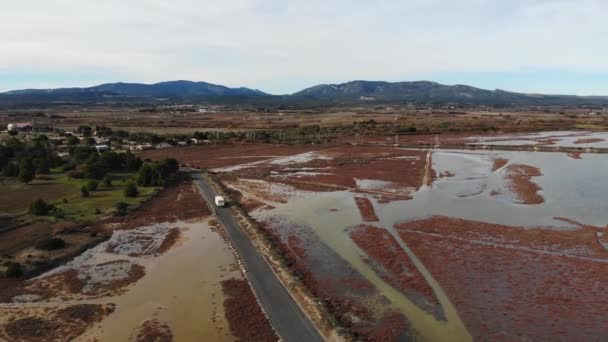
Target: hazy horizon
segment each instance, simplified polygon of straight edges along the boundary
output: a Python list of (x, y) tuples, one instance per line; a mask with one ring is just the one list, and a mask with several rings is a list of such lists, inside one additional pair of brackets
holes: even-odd
[(64, 0), (45, 1), (26, 0), (5, 5), (0, 16), (0, 27), (11, 34), (0, 37), (3, 50), (0, 59), (0, 91), (31, 88), (83, 87), (115, 82), (150, 83), (180, 79), (202, 81), (234, 87), (245, 86), (273, 94), (287, 94), (318, 84), (340, 83), (358, 79), (390, 81), (428, 80), (444, 84), (464, 84), (486, 89), (498, 89), (526, 93), (589, 95), (608, 95), (608, 60), (608, 47), (600, 44), (608, 30), (602, 14), (608, 12), (608, 3), (598, 0), (535, 0), (531, 1), (465, 0), (457, 3), (437, 0), (385, 1), (379, 4), (362, 1), (291, 1), (229, 0), (220, 2), (186, 0), (168, 1), (149, 1), (137, 0), (126, 3), (115, 0), (100, 2)]

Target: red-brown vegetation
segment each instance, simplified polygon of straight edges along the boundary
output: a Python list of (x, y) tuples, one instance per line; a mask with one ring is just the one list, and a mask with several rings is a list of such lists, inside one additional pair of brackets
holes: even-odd
[(387, 230), (373, 226), (364, 225), (353, 228), (350, 235), (353, 240), (369, 257), (368, 262), (378, 275), (395, 288), (400, 290), (414, 302), (434, 313), (439, 309), (439, 303), (432, 289), (406, 253), (401, 247), (397, 241)]
[(72, 340), (83, 333), (91, 326), (113, 312), (115, 308), (113, 304), (104, 305), (96, 304), (78, 304), (60, 308), (47, 308), (44, 312), (39, 314), (25, 315), (23, 313), (17, 312), (1, 330), (0, 337), (4, 337), (13, 341), (26, 341), (39, 342)]
[(176, 158), (180, 163), (189, 164), (196, 167), (205, 169), (210, 168), (217, 168), (270, 159), (277, 157), (284, 156), (293, 155), (319, 149), (319, 146), (303, 145), (295, 145), (291, 146), (285, 145), (261, 144), (248, 143), (224, 144), (197, 146), (144, 151), (138, 155), (142, 158), (148, 158), (152, 160), (161, 160), (165, 158)]
[(506, 167), (506, 180), (510, 189), (518, 199), (520, 203), (532, 205), (533, 204), (540, 204), (544, 202), (544, 198), (538, 194), (538, 190), (542, 190), (540, 186), (539, 186), (530, 179), (533, 177), (542, 176), (540, 169), (527, 165), (517, 164), (513, 164)]
[(582, 138), (575, 141), (574, 140), (574, 144), (590, 144), (594, 143), (601, 142), (605, 141), (605, 139), (599, 138)]
[(606, 340), (608, 336), (605, 317), (605, 309), (608, 305), (608, 287), (598, 285), (608, 282), (608, 252), (595, 241), (593, 229), (589, 227), (570, 231), (503, 226), (441, 217), (435, 217), (430, 219), (403, 223), (398, 226), (398, 233), (446, 291), (475, 340), (499, 340), (503, 341), (524, 340), (581, 340)]
[(360, 213), (363, 220), (367, 222), (375, 222), (379, 221), (379, 220), (374, 210), (373, 204), (371, 202), (368, 198), (362, 197), (355, 197), (354, 199), (358, 208), (359, 208)]
[(277, 341), (278, 339), (269, 322), (263, 312), (262, 312), (250, 287), (246, 280), (238, 279), (228, 279), (221, 282), (223, 292), (226, 296), (224, 303), (225, 314), (228, 321), (231, 333), (240, 341)]
[(509, 162), (509, 160), (504, 158), (497, 158), (493, 160), (492, 172), (494, 172), (503, 167)]
[(137, 336), (136, 337), (136, 342), (169, 342), (173, 341), (173, 333), (170, 327), (167, 323), (159, 321), (155, 319), (153, 320), (149, 320), (143, 323), (141, 326)]

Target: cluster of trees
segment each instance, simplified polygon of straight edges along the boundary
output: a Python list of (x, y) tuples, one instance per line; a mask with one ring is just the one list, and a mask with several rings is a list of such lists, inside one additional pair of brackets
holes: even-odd
[(59, 165), (62, 161), (58, 158), (54, 152), (53, 144), (49, 142), (48, 138), (42, 135), (32, 141), (24, 142), (16, 138), (12, 137), (6, 140), (0, 147), (0, 169), (3, 177), (14, 177), (25, 183), (31, 182), (37, 174), (48, 174), (51, 168)]
[(141, 186), (167, 186), (177, 181), (177, 172), (179, 168), (179, 163), (174, 158), (168, 158), (162, 161), (143, 164), (139, 170), (136, 177), (137, 183)]

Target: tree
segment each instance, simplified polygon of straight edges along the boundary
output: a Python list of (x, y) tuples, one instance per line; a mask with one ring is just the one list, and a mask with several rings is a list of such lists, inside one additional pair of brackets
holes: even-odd
[(139, 191), (135, 183), (131, 182), (129, 182), (126, 187), (124, 191), (125, 196), (128, 197), (136, 197), (139, 193)]
[(88, 191), (96, 191), (98, 187), (99, 182), (95, 180), (89, 180), (86, 186)]
[(19, 165), (18, 179), (23, 183), (27, 183), (31, 182), (34, 178), (35, 173), (34, 172), (34, 167), (30, 159), (22, 159)]
[(103, 179), (103, 183), (105, 187), (112, 187), (112, 180), (110, 176), (106, 175)]
[(50, 210), (51, 210), (52, 206), (48, 205), (44, 200), (40, 199), (37, 199), (30, 204), (29, 212), (34, 215), (39, 216), (43, 216), (48, 215)]
[(11, 278), (17, 278), (22, 276), (24, 272), (22, 267), (20, 263), (16, 262), (9, 262), (7, 266), (7, 268), (5, 272), (6, 277)]
[(80, 141), (76, 136), (72, 135), (68, 135), (66, 141), (68, 145), (73, 146), (77, 145), (81, 142)]
[(129, 206), (128, 203), (123, 202), (119, 202), (117, 203), (116, 204), (116, 215), (118, 216), (122, 216), (126, 215)]
[(33, 165), (35, 166), (36, 172), (36, 173), (41, 174), (49, 174), (50, 172), (50, 164), (47, 158), (37, 158), (33, 160)]
[(66, 244), (64, 240), (60, 238), (51, 237), (47, 237), (39, 241), (35, 244), (36, 249), (49, 251), (56, 250), (64, 248)]
[(81, 193), (82, 197), (89, 197), (89, 195), (90, 195), (88, 190), (86, 186), (84, 184), (81, 188)]
[(15, 177), (18, 175), (19, 171), (19, 169), (17, 165), (13, 162), (9, 162), (3, 167), (2, 171), (2, 175), (5, 177)]

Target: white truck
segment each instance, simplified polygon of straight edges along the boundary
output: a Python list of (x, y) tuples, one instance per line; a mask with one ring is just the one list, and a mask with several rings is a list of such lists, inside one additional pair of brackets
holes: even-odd
[(224, 197), (220, 196), (215, 196), (215, 200), (214, 200), (217, 207), (224, 207), (226, 203)]

